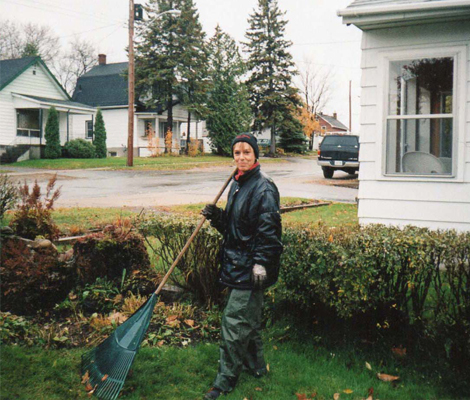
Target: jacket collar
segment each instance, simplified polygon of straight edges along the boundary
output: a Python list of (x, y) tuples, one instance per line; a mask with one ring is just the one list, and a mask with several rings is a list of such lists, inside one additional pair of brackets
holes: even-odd
[(260, 170), (260, 165), (258, 161), (246, 172), (237, 171), (237, 173), (234, 177), (235, 180), (240, 184), (242, 184), (248, 180)]

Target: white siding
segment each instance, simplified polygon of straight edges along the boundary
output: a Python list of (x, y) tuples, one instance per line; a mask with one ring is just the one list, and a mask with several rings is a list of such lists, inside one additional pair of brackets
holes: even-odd
[[(409, 224), (429, 227), (434, 229), (451, 228), (462, 230), (470, 230), (470, 22), (466, 21), (372, 30), (364, 32), (362, 43), (362, 73), (360, 155), (359, 219), (361, 224), (376, 223), (383, 223), (403, 226)], [(466, 46), (467, 61), (463, 63), (465, 71), (459, 71), (465, 78), (466, 82), (458, 82), (459, 87), (463, 86), (466, 97), (458, 109), (454, 128), (458, 132), (457, 177), (445, 179), (401, 178), (386, 178), (382, 172), (382, 142), (384, 126), (384, 88), (387, 84), (381, 59), (389, 53), (404, 50), (409, 51), (444, 48), (451, 46)], [(454, 92), (454, 103), (459, 100), (458, 94)]]
[[(39, 138), (16, 137), (16, 113), (12, 93), (22, 94), (49, 98), (61, 100), (69, 100), (54, 80), (41, 65), (37, 65), (30, 67), (8, 85), (4, 89), (0, 91), (0, 145), (5, 145), (25, 143), (30, 144), (39, 144)], [(63, 136), (63, 132), (66, 127), (61, 116), (61, 137)], [(45, 110), (43, 116), (43, 129), (47, 119), (47, 111)], [(35, 106), (31, 108), (39, 108)]]

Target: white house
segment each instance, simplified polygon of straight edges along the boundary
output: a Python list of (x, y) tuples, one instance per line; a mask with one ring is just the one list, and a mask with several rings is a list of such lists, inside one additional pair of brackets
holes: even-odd
[(359, 220), (361, 224), (380, 223), (403, 226), (408, 224), (438, 229), (470, 230), (470, 0), (356, 0), (338, 13), (346, 24), (354, 24), (363, 31), (362, 44), (362, 61), (359, 195)]
[(79, 124), (80, 116), (84, 115), (91, 119), (95, 112), (95, 108), (72, 101), (66, 92), (43, 62), (39, 57), (24, 57), (26, 58), (0, 61), (0, 152), (2, 162), (15, 161), (18, 157), (27, 158), (39, 158), (41, 151), (45, 144), (44, 133), (49, 109), (53, 105), (59, 113), (61, 145), (74, 138), (86, 138), (86, 128), (84, 124)]
[[(107, 148), (110, 156), (123, 156), (127, 153), (128, 131), (128, 83), (126, 75), (128, 67), (128, 62), (116, 63), (107, 63), (105, 54), (99, 54), (99, 64), (79, 78), (72, 98), (76, 101), (101, 109), (107, 133)], [(156, 147), (158, 152), (164, 151), (165, 147), (164, 139), (166, 130), (167, 111), (160, 107), (153, 109), (146, 108), (136, 98), (134, 128), (134, 156), (148, 156), (152, 153), (149, 147)], [(173, 107), (173, 152), (185, 145), (186, 141), (188, 110), (176, 101)], [(195, 121), (193, 115), (190, 134), (192, 139), (196, 138), (201, 139), (207, 135), (204, 121)], [(153, 146), (149, 146), (149, 130), (154, 132)], [(93, 124), (92, 120), (87, 123)]]

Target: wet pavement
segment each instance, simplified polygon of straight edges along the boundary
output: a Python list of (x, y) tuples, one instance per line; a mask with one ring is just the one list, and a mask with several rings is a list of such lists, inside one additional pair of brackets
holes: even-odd
[[(55, 207), (155, 207), (212, 201), (231, 172), (233, 167), (197, 168), (185, 171), (84, 170), (43, 170), (12, 167), (8, 165), (4, 168), (10, 171), (9, 175), (18, 181), (32, 183), (35, 179), (43, 187), (56, 172), (59, 179), (57, 185), (61, 187), (61, 195)], [(262, 170), (272, 177), (279, 189), (281, 197), (297, 197), (353, 203), (357, 195), (357, 179), (342, 172), (336, 172), (332, 180), (324, 179), (320, 168), (313, 159), (291, 158), (286, 163), (264, 163), (261, 159)]]

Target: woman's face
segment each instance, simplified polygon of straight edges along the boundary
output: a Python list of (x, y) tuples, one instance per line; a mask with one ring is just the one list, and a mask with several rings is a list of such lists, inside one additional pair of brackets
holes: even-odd
[(234, 145), (233, 150), (233, 154), (235, 162), (239, 171), (245, 172), (249, 170), (254, 164), (256, 160), (254, 151), (252, 147), (248, 143), (244, 142), (239, 142)]

